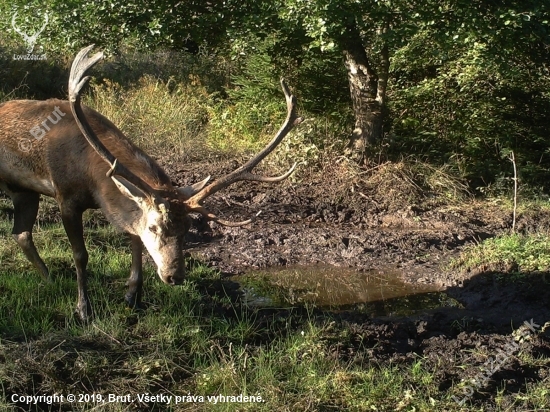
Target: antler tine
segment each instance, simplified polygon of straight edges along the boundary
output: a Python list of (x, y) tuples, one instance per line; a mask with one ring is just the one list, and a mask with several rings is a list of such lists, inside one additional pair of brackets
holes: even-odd
[(90, 76), (83, 77), (86, 72), (100, 60), (105, 56), (100, 51), (90, 58), (87, 56), (90, 50), (95, 46), (93, 44), (82, 49), (76, 56), (71, 67), (69, 82), (69, 100), (74, 103), (80, 99), (80, 92), (85, 83), (89, 80)]
[(38, 31), (41, 32), (42, 32), (44, 28), (45, 28), (49, 21), (48, 14), (46, 13), (44, 15), (45, 17), (45, 21), (40, 30)]
[(98, 52), (89, 59), (88, 54), (94, 46), (93, 44), (84, 48), (78, 53), (73, 62), (70, 73), (69, 82), (69, 100), (74, 118), (82, 133), (89, 143), (94, 149), (107, 163), (111, 167), (107, 174), (109, 177), (113, 175), (121, 176), (141, 189), (146, 193), (153, 194), (153, 189), (145, 182), (133, 173), (117, 160), (113, 154), (104, 146), (90, 126), (82, 109), (80, 102), (81, 99), (80, 92), (91, 76), (84, 76), (87, 71), (99, 61), (103, 58), (103, 52)]
[(291, 168), (287, 172), (282, 175), (273, 177), (265, 176), (258, 175), (250, 173), (243, 173), (240, 180), (244, 180), (273, 183), (281, 181), (287, 178), (292, 174), (298, 163), (296, 161)]
[(26, 33), (24, 33), (17, 27), (16, 26), (16, 22), (17, 12), (15, 12), (12, 17), (12, 26), (13, 28), (18, 34), (22, 35), (26, 35)]
[(281, 86), (285, 95), (287, 107), (287, 116), (285, 121), (273, 139), (268, 143), (266, 147), (242, 166), (230, 173), (218, 179), (187, 200), (186, 202), (191, 209), (198, 210), (201, 204), (207, 197), (228, 186), (236, 182), (245, 180), (267, 182), (277, 182), (286, 179), (294, 171), (296, 164), (293, 165), (290, 170), (281, 176), (273, 177), (268, 177), (256, 175), (251, 172), (253, 168), (275, 149), (282, 140), (290, 131), (294, 127), (301, 123), (303, 119), (297, 116), (296, 99), (291, 93), (284, 79), (281, 79)]

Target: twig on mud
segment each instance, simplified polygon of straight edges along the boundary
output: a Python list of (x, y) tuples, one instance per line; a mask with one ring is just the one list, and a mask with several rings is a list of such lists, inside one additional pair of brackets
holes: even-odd
[(62, 345), (66, 342), (66, 339), (65, 339), (59, 343), (52, 348), (47, 351), (49, 352), (47, 352), (43, 355), (43, 359), (45, 359), (47, 355)]
[(93, 324), (93, 328), (94, 327), (99, 331), (108, 337), (112, 340), (120, 345), (122, 345), (122, 343), (118, 340), (101, 329), (95, 324)]
[(227, 205), (227, 206), (231, 207), (232, 206), (227, 197), (228, 196), (222, 196), (222, 198), (225, 202)]
[(359, 173), (357, 174), (360, 175), (361, 175), (369, 173), (379, 168), (388, 164), (388, 163), (392, 163), (390, 161), (386, 161), (386, 162), (379, 164), (366, 170)]
[(378, 202), (376, 202), (373, 198), (369, 198), (368, 196), (363, 193), (359, 191), (356, 192), (362, 197), (368, 200), (372, 203), (377, 207), (379, 207), (380, 206)]

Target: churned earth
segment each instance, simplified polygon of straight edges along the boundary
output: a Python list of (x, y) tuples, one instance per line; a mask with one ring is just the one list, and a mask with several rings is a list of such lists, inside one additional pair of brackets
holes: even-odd
[[(464, 247), (510, 230), (513, 213), (497, 201), (477, 200), (468, 196), (461, 198), (450, 186), (436, 195), (416, 180), (403, 164), (388, 163), (369, 170), (355, 170), (350, 174), (348, 165), (335, 163), (320, 170), (299, 171), (293, 180), (274, 185), (240, 183), (205, 203), (210, 210), (226, 219), (242, 220), (261, 212), (252, 224), (238, 228), (223, 227), (213, 223), (207, 224), (198, 219), (187, 240), (188, 253), (221, 270), (227, 278), (226, 289), (253, 273), (275, 273), (286, 268), (334, 268), (330, 273), (344, 283), (355, 281), (351, 273), (391, 273), (414, 294), (442, 293), (441, 305), (422, 308), (406, 315), (370, 312), (348, 305), (318, 308), (315, 312), (320, 321), (328, 319), (351, 332), (344, 341), (337, 333), (331, 345), (335, 356), (357, 360), (362, 357), (381, 362), (409, 362), (420, 357), (428, 368), (432, 368), (439, 388), (484, 410), (496, 410), (498, 393), (498, 410), (517, 410), (514, 401), (529, 385), (543, 381), (550, 387), (550, 333), (541, 326), (550, 321), (550, 280), (544, 273), (518, 273), (515, 267), (480, 267), (457, 271), (449, 269), (449, 263)], [(190, 184), (211, 173), (214, 178), (235, 168), (235, 160), (182, 165), (164, 161), (164, 165), (171, 176), (181, 176), (177, 184)], [(532, 210), (518, 215), (516, 227), (521, 233), (550, 226), (550, 214), (542, 210)], [(480, 382), (480, 374), (499, 352), (503, 361)], [(523, 322), (531, 320), (540, 326), (529, 329)], [(536, 367), (525, 359), (542, 359)], [(451, 201), (440, 201), (446, 189)], [(541, 410), (539, 405), (534, 400), (532, 410)], [(550, 409), (548, 394), (544, 404)], [(467, 382), (476, 378), (479, 385)], [(233, 286), (238, 299), (238, 286)], [(339, 292), (327, 290), (327, 294)]]

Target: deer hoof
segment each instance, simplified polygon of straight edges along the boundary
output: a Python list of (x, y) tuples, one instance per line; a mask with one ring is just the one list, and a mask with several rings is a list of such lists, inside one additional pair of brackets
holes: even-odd
[(128, 307), (129, 308), (135, 311), (143, 311), (147, 309), (148, 305), (142, 301), (134, 295), (127, 294), (125, 297), (125, 301)]
[(77, 307), (75, 311), (78, 316), (83, 323), (89, 323), (93, 316), (91, 307), (89, 303), (85, 303), (87, 304), (81, 304), (77, 305)]

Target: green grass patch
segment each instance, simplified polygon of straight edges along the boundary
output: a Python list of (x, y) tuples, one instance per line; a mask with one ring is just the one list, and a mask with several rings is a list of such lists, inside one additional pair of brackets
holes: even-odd
[(520, 272), (539, 271), (546, 271), (550, 270), (550, 235), (543, 233), (521, 234), (507, 234), (488, 239), (478, 244), (465, 248), (460, 257), (451, 263), (451, 267), (462, 269), (470, 269), (482, 267), (492, 268), (499, 269), (497, 268), (514, 267)]

